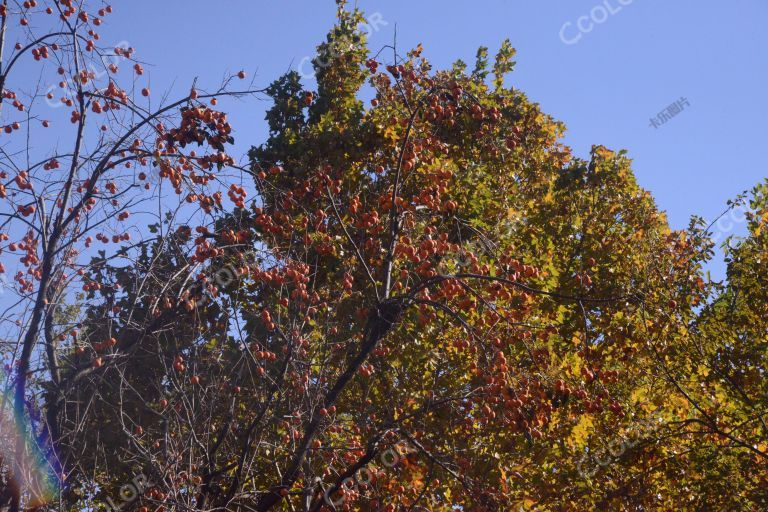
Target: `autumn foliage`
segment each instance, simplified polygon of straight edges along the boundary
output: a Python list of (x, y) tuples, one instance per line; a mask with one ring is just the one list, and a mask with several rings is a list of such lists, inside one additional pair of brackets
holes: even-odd
[[(761, 510), (768, 506), (767, 331), (768, 184), (760, 184), (747, 199), (748, 234), (727, 245), (727, 280), (712, 281), (704, 269), (714, 253), (710, 227), (695, 217), (686, 230), (672, 230), (648, 192), (637, 186), (627, 154), (595, 145), (587, 159), (576, 158), (561, 140), (565, 128), (508, 83), (515, 52), (505, 41), (492, 61), (481, 47), (474, 67), (458, 61), (448, 70), (434, 70), (419, 46), (403, 55), (397, 47), (371, 53), (358, 27), (364, 16), (340, 3), (337, 24), (319, 47), (315, 66), (317, 89), (309, 91), (291, 71), (261, 91), (247, 85), (240, 71), (209, 92), (195, 86), (180, 100), (155, 105), (133, 48), (100, 49), (96, 29), (112, 10), (61, 0), (2, 4), (2, 29), (19, 35), (20, 47), (0, 53), (2, 94), (0, 191), (0, 272), (13, 277), (12, 292), (3, 296), (2, 348), (10, 354), (0, 426), (0, 507), (104, 511), (139, 474), (148, 482), (125, 506), (137, 510), (436, 510)], [(62, 91), (72, 149), (47, 148), (37, 164), (16, 156), (31, 134), (52, 125), (31, 107), (45, 96), (21, 97), (30, 87), (10, 72), (16, 59), (39, 60), (48, 73), (67, 77)], [(235, 131), (217, 100), (269, 96), (269, 137), (241, 159), (229, 154)], [(100, 51), (123, 58), (100, 73), (81, 64), (102, 61)], [(56, 483), (53, 495), (43, 496), (34, 473), (43, 471)], [(32, 34), (29, 22), (48, 16), (51, 32)], [(25, 463), (37, 452), (45, 462), (35, 467)]]

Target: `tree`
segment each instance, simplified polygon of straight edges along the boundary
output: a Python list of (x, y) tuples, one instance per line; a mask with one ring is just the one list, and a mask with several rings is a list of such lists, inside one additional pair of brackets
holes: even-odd
[[(757, 509), (765, 498), (765, 300), (761, 259), (765, 252), (765, 186), (755, 189), (749, 213), (751, 234), (731, 249), (727, 283), (711, 282), (701, 269), (712, 255), (711, 231), (696, 219), (687, 230), (673, 232), (647, 192), (637, 186), (627, 154), (594, 145), (588, 160), (575, 159), (560, 141), (564, 127), (504, 80), (514, 67), (514, 49), (505, 41), (490, 66), (487, 49), (481, 48), (472, 72), (460, 60), (450, 70), (434, 71), (419, 47), (403, 55), (389, 46), (372, 57), (358, 28), (363, 15), (339, 2), (338, 22), (318, 49), (315, 91), (306, 90), (295, 73), (286, 74), (264, 90), (274, 101), (267, 115), (269, 139), (251, 149), (249, 165), (238, 166), (228, 157), (186, 159), (204, 167), (222, 162), (216, 179), (227, 180), (226, 168), (251, 175), (257, 197), (246, 203), (241, 184), (230, 184), (231, 209), (213, 208), (201, 215), (158, 217), (144, 240), (91, 260), (83, 277), (90, 283), (78, 309), (52, 312), (53, 331), (78, 319), (78, 339), (90, 342), (84, 352), (71, 343), (52, 347), (57, 360), (33, 385), (41, 393), (27, 413), (30, 421), (40, 409), (56, 432), (49, 443), (68, 473), (57, 509), (107, 508), (130, 481), (136, 484), (124, 504), (140, 510), (576, 510)], [(160, 156), (151, 145), (147, 157), (170, 175), (183, 144), (202, 139), (220, 153), (219, 140), (187, 116), (220, 116), (194, 102), (177, 126), (165, 121)]]
[[(111, 302), (118, 291), (116, 284), (98, 280), (101, 267), (112, 261), (131, 261), (134, 249), (147, 243), (168, 240), (168, 229), (182, 219), (203, 218), (222, 208), (219, 172), (236, 164), (224, 148), (233, 141), (226, 115), (212, 108), (219, 97), (253, 95), (255, 90), (233, 88), (234, 75), (211, 94), (194, 89), (179, 101), (152, 101), (150, 90), (142, 85), (143, 68), (130, 47), (101, 48), (97, 29), (113, 9), (70, 0), (19, 3), (3, 0), (0, 6), (0, 79), (2, 123), (0, 174), (0, 228), (1, 276), (13, 275), (15, 297), (5, 302), (2, 324), (13, 391), (2, 403), (4, 480), (6, 484), (0, 503), (17, 511), (24, 501), (29, 505), (44, 499), (44, 484), (35, 481), (64, 479), (75, 461), (59, 457), (62, 443), (80, 426), (62, 415), (72, 383), (130, 353), (132, 340), (119, 340), (110, 334), (119, 306), (101, 309), (102, 317), (88, 319), (101, 325), (99, 340), (77, 328), (89, 303)], [(47, 139), (43, 132), (54, 124), (66, 123), (65, 110), (72, 130), (61, 131), (59, 140)], [(238, 203), (245, 193), (228, 177), (231, 199)], [(150, 233), (136, 228), (155, 217), (158, 221)], [(33, 60), (39, 66), (37, 83), (28, 81)], [(36, 463), (38, 454), (49, 460), (48, 466)], [(132, 84), (125, 89), (118, 84), (121, 80)], [(156, 202), (156, 211), (142, 209)], [(151, 261), (144, 278), (151, 276)], [(5, 418), (10, 409), (14, 418)]]

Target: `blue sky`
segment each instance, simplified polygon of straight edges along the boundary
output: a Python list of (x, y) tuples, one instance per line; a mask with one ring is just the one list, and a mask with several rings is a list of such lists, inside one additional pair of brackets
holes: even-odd
[[(405, 50), (423, 42), (424, 55), (440, 68), (460, 57), (471, 64), (478, 46), (487, 45), (494, 54), (502, 40), (509, 37), (518, 51), (516, 70), (508, 80), (542, 105), (544, 111), (567, 123), (567, 140), (578, 156), (586, 156), (592, 143), (629, 151), (639, 182), (653, 193), (660, 207), (668, 212), (672, 227), (683, 227), (694, 212), (710, 220), (724, 208), (726, 201), (768, 175), (763, 164), (764, 124), (768, 112), (768, 70), (768, 30), (768, 0), (717, 1), (713, 0), (469, 0), (359, 0), (358, 5), (378, 22), (369, 39), (372, 50), (393, 42), (396, 28), (398, 47)], [(172, 0), (115, 1), (115, 11), (102, 31), (102, 43), (130, 42), (144, 62), (154, 92), (187, 89), (196, 75), (213, 87), (225, 73), (246, 69), (261, 87), (289, 69), (310, 70), (307, 62), (335, 19), (334, 0)], [(266, 131), (263, 116), (267, 101), (239, 105), (230, 112), (241, 148), (263, 141)], [(687, 101), (684, 110), (657, 129), (650, 126), (650, 119), (682, 97)]]

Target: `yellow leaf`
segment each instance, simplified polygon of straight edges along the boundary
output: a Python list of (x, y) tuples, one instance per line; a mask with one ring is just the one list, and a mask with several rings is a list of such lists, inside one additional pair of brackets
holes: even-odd
[(592, 419), (589, 415), (582, 415), (579, 421), (572, 431), (570, 436), (567, 441), (568, 445), (572, 448), (576, 447), (579, 449), (583, 448), (586, 444), (586, 440), (589, 434), (592, 430), (594, 426)]

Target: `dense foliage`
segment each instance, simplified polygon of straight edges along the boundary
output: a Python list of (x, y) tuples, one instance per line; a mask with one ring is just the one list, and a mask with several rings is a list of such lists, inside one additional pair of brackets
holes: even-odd
[[(105, 126), (85, 148), (48, 155), (37, 165), (2, 160), (0, 191), (0, 272), (20, 269), (14, 286), (19, 299), (3, 316), (3, 350), (13, 351), (0, 427), (0, 506), (102, 511), (118, 503), (136, 510), (475, 510), (764, 510), (768, 505), (768, 382), (765, 378), (768, 352), (768, 269), (768, 183), (728, 207), (745, 210), (749, 233), (726, 244), (727, 280), (711, 281), (704, 269), (713, 254), (711, 227), (694, 218), (687, 230), (673, 231), (647, 191), (637, 186), (627, 154), (596, 145), (584, 161), (560, 141), (565, 128), (508, 83), (515, 51), (505, 41), (493, 60), (482, 47), (472, 69), (460, 60), (449, 70), (434, 70), (419, 47), (402, 56), (396, 47), (371, 54), (358, 27), (364, 16), (340, 3), (337, 24), (318, 48), (315, 90), (309, 91), (291, 71), (263, 91), (274, 102), (268, 113), (269, 139), (253, 147), (242, 165), (224, 151), (232, 141), (227, 115), (214, 109), (217, 97), (253, 95), (255, 90), (233, 91), (228, 82), (212, 93), (197, 92), (152, 111), (110, 77), (108, 89), (89, 88), (88, 75), (70, 88), (71, 121), (79, 142), (87, 136), (86, 118), (103, 115)], [(96, 15), (75, 1), (50, 2), (65, 28), (12, 54), (55, 52), (65, 74), (75, 74), (93, 42)], [(129, 216), (141, 237), (127, 241), (129, 211), (150, 198), (161, 211)], [(25, 24), (29, 11), (3, 3), (2, 24)], [(59, 484), (52, 498), (43, 496), (36, 471), (50, 472)], [(16, 98), (0, 51), (4, 103)], [(37, 450), (48, 460), (42, 470), (26, 463)], [(2, 122), (16, 131), (6, 104)], [(93, 250), (92, 229), (105, 249)], [(130, 482), (141, 496), (124, 496)], [(6, 425), (20, 424), (21, 437)]]

